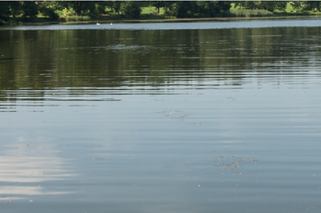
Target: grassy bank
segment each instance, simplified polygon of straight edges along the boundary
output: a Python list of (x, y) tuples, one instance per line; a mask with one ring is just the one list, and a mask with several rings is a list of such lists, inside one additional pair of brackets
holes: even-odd
[(271, 12), (266, 10), (258, 10), (260, 9), (254, 10), (249, 10), (243, 9), (245, 10), (235, 10), (229, 11), (230, 16), (233, 17), (262, 17), (273, 16), (275, 15)]

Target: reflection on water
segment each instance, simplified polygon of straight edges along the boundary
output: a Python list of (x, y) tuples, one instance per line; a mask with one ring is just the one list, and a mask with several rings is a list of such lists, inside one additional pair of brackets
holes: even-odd
[[(315, 70), (320, 65), (319, 54), (319, 28), (291, 27), (287, 28), (269, 28), (192, 30), (172, 31), (117, 30), (111, 31), (79, 30), (43, 31), (2, 31), (0, 36), (1, 52), (0, 70), (1, 74), (0, 80), (1, 84), (0, 99), (8, 101), (12, 100), (44, 99), (57, 99), (59, 93), (61, 98), (84, 97), (95, 96), (101, 94), (106, 95), (107, 100), (114, 100), (110, 95), (143, 94), (169, 94), (186, 93), (186, 88), (197, 89), (203, 89), (242, 88), (251, 87), (258, 82), (276, 85), (291, 84), (303, 85), (321, 74)], [(51, 96), (57, 92), (57, 97)]]
[[(5, 28), (0, 33), (0, 204), (2, 212), (37, 212), (41, 206), (46, 206), (46, 212), (96, 212), (160, 212), (232, 212), (239, 211), (269, 213), (274, 210), (282, 212), (320, 212), (320, 156), (321, 117), (320, 33), (319, 20), (297, 21), (229, 22), (226, 28), (218, 29), (208, 26), (223, 23), (155, 24), (126, 24), (126, 30), (117, 29), (117, 24), (113, 24), (114, 29), (104, 30), (104, 25), (90, 25)], [(275, 27), (257, 28), (253, 24)], [(293, 23), (296, 27), (279, 27)], [(174, 26), (181, 26), (180, 30), (173, 30)]]
[(55, 156), (56, 151), (52, 150), (47, 146), (41, 143), (47, 139), (37, 138), (32, 140), (40, 143), (31, 144), (23, 143), (26, 140), (22, 137), (17, 138), (18, 143), (9, 145), (2, 144), (2, 148), (0, 160), (0, 191), (2, 196), (0, 200), (29, 199), (35, 199), (35, 196), (71, 194), (73, 191), (65, 191), (65, 188), (57, 187), (46, 187), (48, 183), (60, 185), (59, 181), (71, 181), (72, 177), (77, 175), (70, 169), (68, 169), (68, 164), (67, 160), (60, 157)]

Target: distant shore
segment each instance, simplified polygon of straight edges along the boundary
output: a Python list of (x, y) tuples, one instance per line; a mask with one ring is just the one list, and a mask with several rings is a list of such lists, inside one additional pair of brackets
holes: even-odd
[(253, 17), (222, 17), (202, 18), (186, 18), (166, 19), (147, 19), (127, 20), (122, 20), (125, 22), (163, 22), (188, 21), (215, 21), (215, 20), (219, 21), (242, 20), (247, 20), (266, 19), (287, 19), (300, 18), (304, 18), (321, 17), (319, 16), (311, 16), (313, 15), (305, 16), (300, 15), (298, 16), (273, 16)]
[(292, 16), (275, 16), (253, 17), (223, 17), (201, 18), (171, 18), (149, 19), (122, 19), (116, 20), (118, 19), (110, 20), (103, 20), (99, 19), (95, 20), (77, 21), (51, 21), (47, 19), (43, 18), (37, 18), (36, 20), (32, 21), (15, 21), (17, 22), (12, 21), (8, 23), (3, 25), (3, 26), (14, 25), (38, 25), (61, 24), (76, 24), (99, 23), (148, 23), (171, 22), (186, 22), (209, 21), (226, 21), (249, 20), (260, 20), (283, 19), (287, 19), (308, 18), (321, 17), (317, 15), (300, 15), (296, 16), (290, 15)]

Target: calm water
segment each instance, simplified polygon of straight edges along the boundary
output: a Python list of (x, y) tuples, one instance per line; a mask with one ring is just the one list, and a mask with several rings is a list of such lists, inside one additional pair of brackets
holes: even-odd
[(321, 19), (309, 20), (177, 23), (141, 24), (64, 25), (33, 27), (0, 28), (0, 208), (3, 213), (66, 212), (70, 213), (135, 212), (247, 212), (252, 213), (289, 212), (320, 212), (321, 206), (321, 139)]

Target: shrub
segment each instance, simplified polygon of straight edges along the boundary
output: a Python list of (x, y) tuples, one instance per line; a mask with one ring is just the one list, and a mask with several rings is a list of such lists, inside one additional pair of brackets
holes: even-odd
[(68, 16), (70, 17), (66, 17), (65, 19), (67, 22), (74, 21), (87, 21), (91, 20), (91, 17), (89, 16)]
[(245, 9), (243, 10), (238, 10), (230, 11), (230, 13), (232, 16), (241, 17), (257, 17), (268, 16), (272, 16), (275, 15), (271, 12), (266, 10), (259, 9), (253, 10), (249, 9)]

